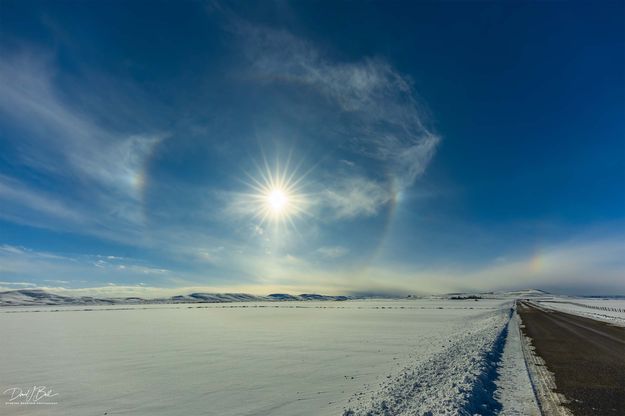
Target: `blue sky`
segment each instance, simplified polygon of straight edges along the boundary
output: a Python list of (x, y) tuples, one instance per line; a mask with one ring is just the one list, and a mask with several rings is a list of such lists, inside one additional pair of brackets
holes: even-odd
[(0, 7), (0, 287), (6, 289), (42, 287), (62, 292), (160, 295), (194, 291), (366, 293), (422, 293), (535, 287), (564, 293), (625, 294), (625, 13), (623, 2), (575, 3), (325, 2), (41, 2), (4, 0)]

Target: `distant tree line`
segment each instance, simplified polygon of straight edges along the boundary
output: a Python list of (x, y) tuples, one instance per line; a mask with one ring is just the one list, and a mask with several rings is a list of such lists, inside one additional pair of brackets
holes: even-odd
[(448, 299), (455, 300), (473, 300), (477, 301), (483, 298), (481, 296), (473, 295), (470, 295), (466, 296), (453, 296)]

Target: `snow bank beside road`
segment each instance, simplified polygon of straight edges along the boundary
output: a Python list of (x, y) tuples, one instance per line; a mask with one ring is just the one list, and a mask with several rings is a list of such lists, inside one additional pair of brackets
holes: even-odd
[(497, 386), (497, 390), (494, 396), (502, 403), (501, 416), (537, 416), (541, 415), (534, 390), (531, 383), (528, 369), (523, 352), (521, 331), (519, 326), (520, 322), (519, 316), (515, 313), (512, 317), (508, 325), (508, 335), (506, 341), (502, 358), (502, 362), (499, 372), (499, 376), (496, 382)]
[(511, 314), (511, 309), (502, 309), (465, 320), (463, 329), (446, 341), (447, 345), (427, 360), (412, 366), (407, 366), (396, 376), (376, 390), (359, 394), (353, 397), (343, 415), (347, 416), (366, 415), (450, 415), (495, 414), (502, 410), (502, 405), (495, 397), (497, 373), (501, 360), (508, 331), (508, 324)]

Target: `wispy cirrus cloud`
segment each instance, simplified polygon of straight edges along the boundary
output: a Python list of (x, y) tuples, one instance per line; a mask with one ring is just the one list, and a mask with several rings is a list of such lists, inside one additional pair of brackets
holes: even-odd
[(336, 280), (338, 285), (348, 284), (345, 288), (349, 290), (349, 282), (357, 290), (376, 290), (386, 293), (412, 293), (416, 292), (433, 293), (465, 291), (486, 291), (536, 288), (563, 294), (604, 295), (624, 293), (625, 287), (622, 277), (625, 273), (625, 247), (622, 243), (622, 238), (611, 235), (599, 236), (584, 235), (579, 239), (555, 242), (530, 252), (525, 250), (511, 251), (506, 258), (485, 259), (471, 266), (464, 265), (454, 266), (425, 266), (393, 264), (378, 264), (371, 267), (358, 281)]
[(354, 175), (355, 176), (345, 176), (336, 179), (332, 185), (327, 187), (321, 194), (323, 204), (331, 209), (335, 218), (340, 219), (347, 219), (372, 216), (378, 213), (381, 207), (387, 203), (393, 196), (388, 187), (377, 181)]
[(154, 275), (163, 275), (168, 274), (170, 270), (162, 268), (153, 267), (140, 264), (136, 264), (136, 260), (121, 258), (114, 256), (103, 256), (99, 255), (94, 258), (92, 263), (94, 267), (108, 271), (122, 272), (137, 275), (137, 274)]
[(7, 288), (12, 289), (18, 288), (21, 287), (33, 287), (37, 286), (36, 284), (29, 282), (18, 282), (0, 281), (0, 286), (7, 286)]
[[(27, 185), (16, 179), (0, 174), (0, 201), (2, 201), (3, 208), (0, 212), (0, 217), (10, 220), (25, 221), (31, 225), (35, 224), (44, 228), (48, 225), (45, 220), (51, 218), (57, 221), (62, 221), (77, 224), (84, 224), (87, 220), (84, 214), (57, 197), (49, 194), (43, 190), (39, 190)], [(32, 212), (34, 214), (24, 218), (25, 211)]]
[(322, 257), (327, 258), (334, 259), (342, 257), (349, 253), (349, 249), (345, 247), (341, 246), (324, 246), (317, 249), (316, 252), (320, 254)]
[[(250, 253), (229, 253), (240, 263), (247, 260), (247, 268), (253, 270), (249, 279), (215, 280), (198, 285), (198, 273), (176, 273), (132, 259), (112, 256), (74, 256), (38, 251), (22, 247), (5, 245), (0, 247), (0, 268), (4, 276), (16, 278), (0, 282), (0, 289), (13, 289), (21, 287), (39, 287), (58, 292), (93, 294), (152, 296), (183, 294), (191, 291), (268, 293), (277, 292), (321, 292), (329, 294), (372, 293), (395, 295), (437, 293), (484, 290), (484, 291), (535, 288), (561, 293), (578, 294), (600, 294), (621, 293), (623, 289), (622, 277), (625, 272), (625, 250), (620, 239), (608, 236), (598, 237), (587, 240), (563, 241), (546, 246), (534, 253), (511, 252), (507, 258), (487, 259), (470, 267), (428, 266), (376, 263), (364, 268), (360, 266), (336, 268), (324, 263), (318, 264), (292, 254), (267, 256)], [(324, 246), (315, 250), (315, 255), (327, 261), (348, 255), (348, 248), (341, 246)], [(46, 270), (46, 279), (42, 280), (41, 270)], [(85, 275), (90, 275), (89, 281), (79, 280)]]
[[(100, 212), (101, 222), (135, 224), (140, 222), (141, 210), (139, 198), (145, 159), (152, 149), (165, 136), (160, 133), (130, 132), (99, 125), (90, 114), (71, 104), (67, 92), (63, 93), (56, 76), (54, 59), (49, 55), (28, 50), (6, 53), (0, 65), (0, 120), (13, 131), (7, 137), (15, 156), (11, 161), (15, 168), (27, 167), (30, 171), (73, 191), (64, 195), (64, 200), (60, 201), (45, 197), (40, 186), (33, 181), (26, 183), (6, 175), (2, 177), (0, 198), (15, 206), (23, 206), (28, 211), (35, 209), (83, 225), (85, 216), (81, 214), (80, 210), (90, 213)], [(32, 217), (23, 216), (22, 222), (32, 222)], [(115, 109), (103, 108), (102, 112), (111, 112)], [(67, 207), (71, 200), (72, 208)], [(89, 232), (91, 228), (83, 230)]]
[(251, 66), (252, 76), (262, 82), (286, 85), (307, 89), (309, 93), (322, 96), (344, 114), (340, 124), (330, 127), (341, 135), (345, 146), (360, 154), (384, 163), (402, 188), (408, 187), (423, 173), (433, 156), (440, 139), (426, 124), (426, 117), (416, 97), (411, 80), (397, 71), (385, 60), (378, 58), (368, 58), (355, 62), (338, 62), (325, 55), (314, 45), (287, 32), (241, 23), (237, 26), (238, 33), (244, 37), (245, 50)]
[(50, 283), (69, 285), (76, 285), (85, 279), (92, 283), (102, 282), (107, 279), (114, 279), (124, 281), (132, 281), (149, 277), (153, 279), (167, 278), (172, 276), (172, 271), (138, 259), (106, 255), (98, 255), (63, 253), (59, 253), (37, 250), (21, 246), (2, 244), (0, 248), (0, 273), (8, 278), (13, 278), (15, 281), (5, 280), (4, 285), (20, 285), (28, 279), (32, 280), (23, 286), (43, 286)]

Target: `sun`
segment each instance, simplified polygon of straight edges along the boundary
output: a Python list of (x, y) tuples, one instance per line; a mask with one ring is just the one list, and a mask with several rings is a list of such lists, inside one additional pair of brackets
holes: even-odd
[(254, 174), (248, 174), (250, 190), (246, 199), (249, 209), (259, 221), (261, 225), (265, 223), (273, 223), (274, 225), (289, 224), (294, 227), (296, 217), (307, 213), (306, 209), (309, 199), (303, 191), (303, 182), (305, 175), (298, 175), (298, 168), (292, 169), (288, 162), (284, 165), (276, 162), (272, 167), (265, 161), (263, 168), (258, 166), (258, 171)]
[(273, 214), (279, 215), (283, 213), (288, 209), (289, 201), (289, 196), (284, 190), (280, 189), (272, 189), (266, 197), (266, 203), (268, 204), (269, 208)]

